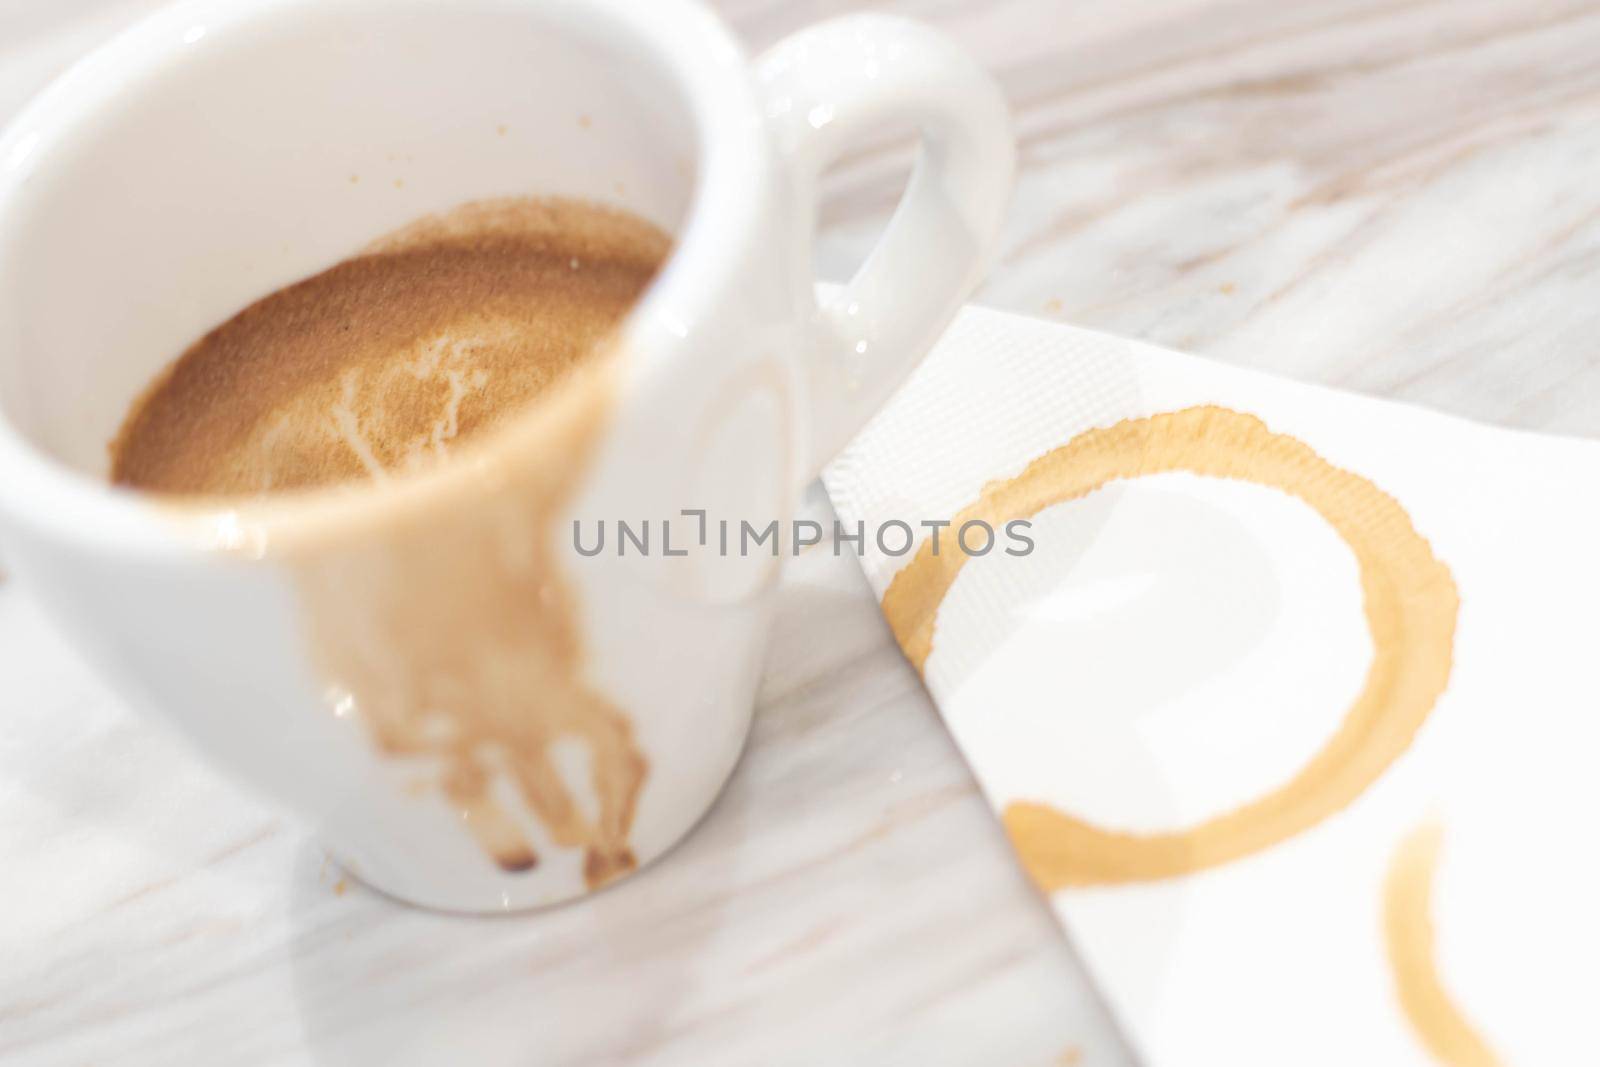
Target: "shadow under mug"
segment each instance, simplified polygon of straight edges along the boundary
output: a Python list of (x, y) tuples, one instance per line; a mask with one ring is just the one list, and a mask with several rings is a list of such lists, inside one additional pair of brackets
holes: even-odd
[[(310, 819), (353, 873), (396, 898), (439, 908), (481, 912), (548, 904), (590, 891), (661, 855), (707, 810), (733, 767), (747, 733), (779, 561), (766, 551), (721, 551), (714, 536), (681, 555), (574, 551), (572, 522), (674, 519), (686, 510), (762, 524), (788, 516), (799, 490), (866, 420), (930, 346), (976, 281), (999, 224), (1014, 165), (1008, 114), (994, 83), (943, 36), (906, 20), (857, 15), (799, 32), (752, 64), (713, 14), (685, 0), (206, 0), (166, 9), (83, 60), (30, 105), (0, 139), (0, 533), (7, 562), (119, 692), (173, 724), (218, 765)], [(107, 484), (107, 444), (139, 391), (194, 339), (264, 294), (324, 269), (416, 218), (489, 197), (569, 196), (624, 208), (671, 231), (676, 249), (606, 355), (571, 376), (530, 411), (433, 471), (378, 486), (288, 493), (252, 500), (159, 500)], [(880, 243), (850, 284), (819, 307), (809, 267), (818, 175), (859, 132), (889, 121), (915, 125), (922, 143), (907, 192)]]

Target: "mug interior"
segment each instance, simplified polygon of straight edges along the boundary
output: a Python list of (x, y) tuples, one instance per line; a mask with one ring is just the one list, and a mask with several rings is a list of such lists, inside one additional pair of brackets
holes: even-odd
[(136, 77), (93, 60), (54, 95), (82, 110), (77, 120), (11, 138), (11, 155), (29, 154), (27, 179), (10, 192), (0, 213), (0, 416), (42, 453), (96, 479), (109, 472), (109, 446), (130, 406), (155, 377), (192, 342), (258, 298), (351, 256), (376, 238), (417, 219), (474, 200), (513, 196), (566, 196), (626, 209), (677, 235), (685, 227), (696, 192), (702, 138), (679, 76), (659, 62), (652, 43), (598, 14), (605, 5), (478, 0), (290, 1), (239, 8), (201, 6), (190, 21), (171, 11), (138, 32), (155, 38)]

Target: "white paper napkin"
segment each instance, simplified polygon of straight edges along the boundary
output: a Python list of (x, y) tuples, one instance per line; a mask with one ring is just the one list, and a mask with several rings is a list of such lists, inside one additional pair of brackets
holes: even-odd
[[(1600, 874), (1594, 821), (1600, 814), (1600, 444), (1493, 429), (1414, 408), (1297, 384), (1077, 329), (969, 308), (897, 398), (824, 475), (843, 524), (865, 523), (862, 566), (1030, 874), (1042, 888), (1142, 1057), (1152, 1065), (1578, 1064), (1600, 1062), (1600, 1040), (1589, 1020), (1600, 995)], [(873, 532), (896, 519), (931, 537), (924, 520), (1031, 520), (1032, 553), (1002, 533), (987, 556), (945, 551), (891, 556), (902, 538)]]

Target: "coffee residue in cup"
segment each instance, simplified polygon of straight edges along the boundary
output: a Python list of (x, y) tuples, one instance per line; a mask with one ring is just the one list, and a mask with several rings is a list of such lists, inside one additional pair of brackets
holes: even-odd
[(112, 446), (113, 482), (151, 491), (181, 494), (251, 494), (394, 476), (424, 468), (446, 457), (450, 449), (524, 407), (579, 362), (619, 323), (656, 274), (672, 244), (665, 232), (635, 216), (574, 200), (484, 201), (417, 223), (350, 259), (257, 301), (193, 344), (135, 404)]

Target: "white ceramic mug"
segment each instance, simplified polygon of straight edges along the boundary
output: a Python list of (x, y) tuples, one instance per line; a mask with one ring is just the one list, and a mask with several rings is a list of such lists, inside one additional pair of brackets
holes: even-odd
[[(682, 0), (208, 0), (169, 8), (90, 55), (29, 106), (0, 140), (0, 534), (6, 560), (120, 693), (173, 723), (219, 765), (302, 813), (357, 876), (406, 901), (471, 912), (533, 906), (576, 896), (661, 855), (706, 811), (734, 766), (748, 729), (778, 560), (706, 546), (672, 557), (573, 552), (570, 521), (667, 518), (691, 508), (726, 517), (784, 518), (798, 493), (923, 355), (977, 279), (1010, 186), (1014, 152), (1005, 105), (992, 81), (944, 37), (910, 22), (866, 15), (815, 26), (751, 63), (712, 13)], [(107, 484), (107, 445), (136, 395), (190, 342), (263, 294), (328, 267), (409, 221), (474, 199), (559, 194), (625, 207), (675, 234), (675, 253), (623, 327), (616, 355), (462, 459), (387, 486), (178, 507)], [(883, 239), (849, 286), (819, 308), (809, 265), (818, 176), (855, 133), (883, 121), (915, 125), (923, 141), (910, 185)]]

